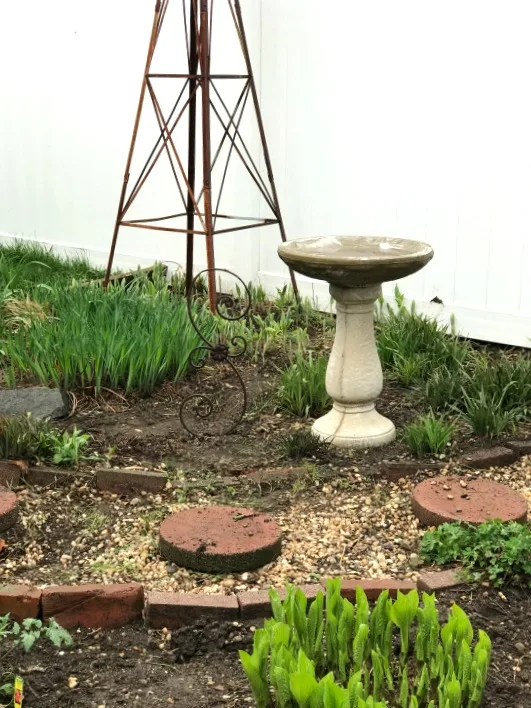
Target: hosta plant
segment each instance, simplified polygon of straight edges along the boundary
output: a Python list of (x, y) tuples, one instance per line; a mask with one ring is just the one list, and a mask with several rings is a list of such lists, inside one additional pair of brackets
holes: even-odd
[(302, 590), (289, 586), (283, 603), (275, 591), (270, 592), (273, 617), (255, 632), (252, 654), (240, 650), (241, 662), (250, 683), (258, 708), (461, 708), (479, 708), (485, 687), (491, 652), (491, 643), (487, 634), (480, 630), (474, 639), (474, 631), (466, 613), (454, 603), (446, 623), (440, 624), (434, 596), (413, 591), (407, 594), (400, 593), (394, 602), (385, 590), (371, 609), (363, 589), (357, 588), (355, 605), (341, 597), (340, 579), (328, 581), (326, 598), (321, 591), (310, 605)]

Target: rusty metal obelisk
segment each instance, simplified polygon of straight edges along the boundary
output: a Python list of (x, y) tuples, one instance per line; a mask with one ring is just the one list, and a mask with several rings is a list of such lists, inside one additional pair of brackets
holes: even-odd
[[(120, 227), (148, 229), (186, 235), (186, 287), (189, 295), (193, 276), (195, 236), (205, 237), (210, 307), (215, 309), (216, 295), (214, 244), (216, 235), (278, 224), (282, 241), (286, 238), (247, 42), (239, 0), (182, 0), (182, 18), (186, 47), (187, 64), (183, 73), (153, 73), (152, 62), (171, 0), (157, 0), (138, 106), (128, 155), (104, 284), (109, 282)], [(131, 218), (130, 209), (152, 174), (154, 168), (161, 159), (168, 161), (177, 187), (177, 206), (171, 214), (160, 214), (146, 218)], [(244, 72), (239, 74), (211, 72), (211, 53), (215, 3), (225, 4), (233, 21), (243, 58)], [(226, 184), (229, 164), (232, 160), (239, 160), (247, 178), (251, 179), (265, 205), (267, 216), (247, 215), (241, 216), (222, 213), (221, 200)], [(143, 111), (147, 109), (149, 96), (158, 126), (156, 141), (145, 163), (133, 179), (131, 171)], [(261, 155), (253, 157), (241, 131), (242, 117), (248, 104), (253, 109), (260, 139)], [(170, 112), (164, 111), (157, 86), (158, 81), (176, 81), (176, 99)], [(223, 82), (239, 80), (236, 105), (223, 98)], [(176, 130), (187, 121), (187, 139), (181, 144)], [(214, 141), (211, 124), (214, 120), (219, 131), (219, 137)], [(289, 271), (294, 291), (298, 295), (294, 273)], [(258, 168), (262, 157), (266, 174), (264, 178)], [(217, 189), (213, 188), (213, 170), (217, 170)]]

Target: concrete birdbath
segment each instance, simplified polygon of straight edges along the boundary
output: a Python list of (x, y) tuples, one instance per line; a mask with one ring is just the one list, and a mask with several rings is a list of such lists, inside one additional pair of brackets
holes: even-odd
[(382, 446), (394, 440), (396, 433), (394, 424), (375, 410), (375, 401), (383, 388), (383, 374), (375, 342), (373, 314), (375, 302), (381, 294), (381, 283), (402, 278), (418, 271), (433, 258), (433, 249), (426, 243), (404, 239), (363, 236), (341, 236), (300, 239), (283, 243), (278, 250), (280, 258), (294, 270), (309, 277), (327, 281), (330, 285), (330, 292), (336, 303), (337, 314), (335, 338), (326, 374), (326, 389), (333, 401), (333, 409), (315, 422), (312, 429), (316, 436), (338, 447), (361, 448)]

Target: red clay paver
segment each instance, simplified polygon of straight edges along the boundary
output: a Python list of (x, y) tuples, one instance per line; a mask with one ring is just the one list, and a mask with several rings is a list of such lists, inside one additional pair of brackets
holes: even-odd
[(393, 482), (403, 478), (411, 477), (420, 472), (437, 472), (442, 470), (444, 466), (443, 463), (429, 463), (418, 460), (404, 460), (402, 461), (383, 461), (379, 469), (380, 475), (386, 479)]
[(178, 565), (195, 570), (214, 573), (241, 572), (263, 566), (273, 560), (281, 552), (281, 533), (279, 528), (270, 516), (245, 508), (217, 506), (190, 509), (176, 513), (165, 520), (160, 527), (160, 551), (163, 556)]
[(525, 522), (527, 518), (527, 502), (522, 496), (508, 486), (483, 478), (472, 479), (454, 476), (453, 477), (442, 476), (424, 481), (413, 490), (412, 505), (414, 513), (424, 525), (439, 525), (443, 523), (459, 521), (478, 524), (494, 518), (504, 521), (512, 521)]
[[(269, 591), (263, 590), (257, 591), (249, 591), (238, 593), (237, 597), (240, 608), (240, 615), (242, 620), (251, 619), (255, 619), (265, 617), (271, 617), (272, 613), (269, 595)], [(298, 586), (306, 596), (308, 600), (308, 606), (316, 598), (318, 591), (323, 591), (322, 587), (319, 583)], [(286, 590), (283, 588), (279, 588), (277, 591), (282, 601), (286, 597)]]
[(151, 493), (158, 493), (164, 489), (167, 481), (166, 477), (162, 474), (149, 471), (138, 470), (134, 471), (126, 470), (99, 469), (96, 475), (96, 482), (98, 489), (119, 494), (133, 494), (141, 491), (145, 491)]
[[(367, 579), (343, 579), (341, 586), (341, 595), (350, 601), (355, 603), (356, 595), (356, 589), (359, 585), (363, 589), (367, 596), (368, 600), (376, 600), (383, 591), (388, 590), (390, 597), (396, 598), (399, 589), (403, 594), (416, 589), (416, 582), (391, 578)], [(325, 588), (327, 578), (321, 578), (321, 583)]]
[(465, 466), (478, 469), (487, 469), (491, 467), (499, 467), (509, 465), (515, 462), (518, 458), (518, 453), (508, 447), (500, 446), (475, 450), (464, 454), (458, 462)]
[(201, 618), (210, 618), (217, 621), (235, 621), (239, 619), (239, 606), (235, 595), (210, 595), (203, 593), (177, 593), (152, 591), (146, 594), (145, 618), (148, 627), (175, 629), (192, 624)]
[(16, 494), (1, 487), (0, 492), (0, 533), (12, 527), (16, 522), (18, 515), (18, 506)]
[(46, 588), (42, 591), (42, 611), (44, 619), (54, 618), (61, 625), (66, 628), (77, 626), (94, 629), (99, 628), (119, 627), (131, 621), (141, 619), (144, 602), (144, 595), (143, 586), (137, 582), (127, 584), (105, 585), (90, 584), (75, 586), (53, 586)]
[(531, 455), (531, 439), (526, 439), (524, 440), (517, 440), (504, 443), (504, 445), (514, 451), (520, 456), (524, 456)]
[(12, 585), (0, 586), (0, 616), (4, 615), (9, 613), (12, 620), (19, 622), (27, 618), (37, 618), (40, 612), (41, 590), (30, 586), (21, 584), (22, 585)]
[(419, 591), (428, 592), (430, 593), (460, 586), (466, 584), (466, 581), (459, 577), (459, 569), (449, 569), (451, 570), (434, 571), (422, 573), (419, 577), (417, 583)]

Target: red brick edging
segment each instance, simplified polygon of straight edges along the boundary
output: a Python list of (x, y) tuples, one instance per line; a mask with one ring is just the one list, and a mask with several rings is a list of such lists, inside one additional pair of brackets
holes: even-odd
[[(201, 618), (237, 621), (263, 618), (271, 615), (268, 591), (248, 591), (233, 595), (197, 593), (177, 593), (153, 591), (144, 592), (143, 584), (138, 583), (103, 585), (53, 586), (42, 589), (21, 585), (0, 586), (0, 616), (10, 613), (11, 618), (19, 622), (26, 618), (54, 618), (64, 627), (68, 629), (78, 626), (92, 629), (118, 627), (143, 617), (148, 627), (173, 629), (188, 625)], [(388, 589), (395, 598), (398, 591), (408, 592), (416, 587), (421, 591), (439, 591), (463, 584), (455, 570), (430, 571), (421, 575), (417, 583), (390, 578), (376, 579), (349, 579), (342, 582), (342, 594), (349, 599), (354, 599), (356, 586), (361, 586), (372, 601), (383, 591)], [(300, 586), (308, 598), (313, 599), (326, 581), (323, 577), (320, 583)], [(278, 590), (281, 598), (286, 591)]]

